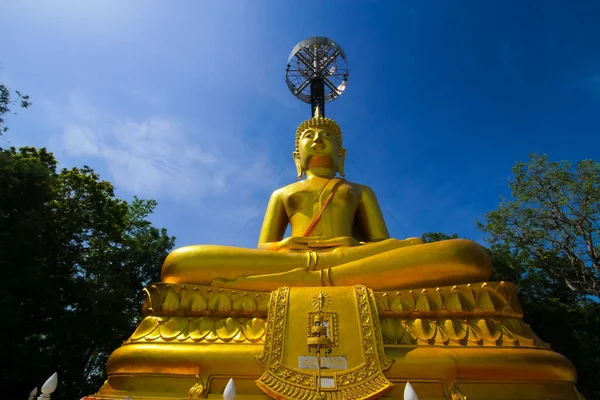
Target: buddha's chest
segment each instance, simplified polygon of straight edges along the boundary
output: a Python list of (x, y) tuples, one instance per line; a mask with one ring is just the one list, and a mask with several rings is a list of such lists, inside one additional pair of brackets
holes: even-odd
[[(323, 204), (326, 202), (332, 191), (320, 187), (316, 188), (310, 187), (306, 187), (283, 195), (283, 202), (288, 216), (300, 213), (310, 217), (317, 213)], [(360, 201), (361, 194), (360, 189), (349, 184), (343, 184), (337, 189), (324, 212), (336, 214), (340, 216), (346, 216), (353, 217)]]

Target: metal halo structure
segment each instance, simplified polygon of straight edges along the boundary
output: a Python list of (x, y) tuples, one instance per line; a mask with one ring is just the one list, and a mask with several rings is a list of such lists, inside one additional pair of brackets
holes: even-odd
[(314, 37), (302, 41), (294, 47), (288, 60), (286, 71), (286, 82), (293, 95), (302, 101), (310, 104), (313, 116), (318, 105), (321, 115), (325, 116), (325, 103), (333, 100), (342, 94), (347, 85), (349, 71), (345, 54), (339, 45), (330, 39), (323, 37)]

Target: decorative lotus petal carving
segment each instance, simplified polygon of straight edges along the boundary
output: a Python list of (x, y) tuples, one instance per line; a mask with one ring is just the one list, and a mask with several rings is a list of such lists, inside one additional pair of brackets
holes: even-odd
[(199, 341), (203, 339), (212, 331), (214, 324), (214, 319), (207, 317), (191, 319), (188, 326), (189, 336), (193, 341)]
[(242, 326), (242, 329), (245, 336), (250, 342), (257, 342), (265, 335), (266, 322), (264, 319), (254, 318), (245, 321)]
[(255, 300), (246, 294), (244, 295), (236, 295), (233, 303), (233, 307), (234, 311), (249, 313), (256, 311), (258, 307)]
[(475, 313), (483, 313), (487, 315), (510, 316), (517, 318), (522, 318), (522, 310), (516, 299), (516, 289), (514, 285), (504, 282), (492, 282), (473, 285), (466, 285), (428, 289), (423, 289), (417, 294), (415, 290), (399, 291), (394, 294), (387, 292), (375, 292), (379, 315), (415, 316), (433, 316), (449, 314), (465, 315)]
[(411, 312), (415, 310), (415, 304), (413, 296), (400, 296), (396, 295), (391, 301), (390, 310), (394, 313), (406, 313)]
[(180, 309), (179, 305), (181, 304), (179, 300), (181, 292), (177, 293), (172, 287), (169, 287), (166, 292), (165, 298), (162, 305), (162, 311), (176, 311)]
[(227, 318), (219, 320), (215, 323), (215, 331), (219, 339), (226, 342), (230, 341), (239, 333), (241, 328), (240, 324), (237, 319), (231, 318)]
[[(483, 346), (528, 346), (547, 347), (522, 320), (522, 310), (517, 300), (517, 291), (514, 285), (504, 282), (490, 282), (454, 286), (375, 293), (375, 303), (380, 317), (382, 334), (385, 344)], [(271, 293), (261, 292), (247, 292), (190, 285), (177, 285), (158, 283), (144, 289), (145, 302), (143, 310), (146, 317), (128, 341), (166, 341), (222, 343), (231, 342), (262, 343), (265, 335), (267, 311)]]
[(173, 316), (188, 317), (200, 317), (204, 316), (227, 317), (231, 316), (250, 317), (261, 317), (266, 318), (268, 302), (270, 293), (244, 292), (237, 292), (233, 290), (221, 289), (216, 290), (212, 288), (192, 285), (174, 285), (162, 283), (157, 283), (144, 288), (145, 302), (143, 308), (143, 316), (149, 316), (153, 315), (169, 317)]
[(159, 329), (161, 338), (166, 341), (169, 341), (177, 338), (187, 325), (187, 320), (180, 318), (170, 318), (160, 324)]
[(157, 317), (146, 317), (140, 324), (135, 331), (131, 337), (131, 340), (137, 340), (142, 338), (146, 336), (158, 328), (159, 324)]
[(418, 311), (425, 312), (438, 311), (441, 307), (437, 304), (434, 298), (426, 291), (422, 292), (417, 298), (416, 304), (416, 308)]
[(232, 310), (232, 304), (231, 300), (227, 294), (222, 292), (210, 299), (209, 304), (209, 309), (216, 311), (220, 313), (227, 312)]
[(498, 293), (488, 289), (482, 289), (478, 294), (477, 301), (479, 308), (482, 312), (501, 312), (505, 310), (506, 300)]
[(237, 318), (233, 317), (212, 319), (211, 317), (189, 318), (178, 317), (164, 318), (150, 317), (145, 318), (128, 341), (130, 343), (142, 341), (154, 341), (161, 340), (167, 342), (175, 340), (182, 342), (191, 341), (196, 342), (225, 343), (233, 341), (238, 342), (262, 343), (264, 338), (266, 325), (265, 320), (260, 318)]
[(452, 291), (448, 296), (446, 300), (445, 308), (450, 312), (472, 312), (474, 308), (472, 302), (470, 302), (466, 294), (462, 292), (458, 291)]

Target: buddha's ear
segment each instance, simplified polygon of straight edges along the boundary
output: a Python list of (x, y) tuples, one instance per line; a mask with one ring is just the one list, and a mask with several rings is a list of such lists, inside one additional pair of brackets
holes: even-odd
[(345, 165), (346, 151), (345, 149), (341, 149), (338, 159), (338, 160), (337, 170), (341, 176), (345, 176), (345, 172), (344, 169)]
[(294, 162), (296, 166), (297, 174), (297, 179), (299, 180), (301, 179), (304, 172), (302, 168), (299, 152), (294, 152), (292, 153), (294, 161)]

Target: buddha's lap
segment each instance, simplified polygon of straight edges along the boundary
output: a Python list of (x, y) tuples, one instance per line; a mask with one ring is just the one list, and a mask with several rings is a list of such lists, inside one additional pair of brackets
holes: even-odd
[[(449, 275), (488, 279), (492, 269), (489, 257), (483, 248), (474, 242), (459, 239), (409, 246), (403, 240), (390, 239), (379, 242), (352, 247), (341, 247), (328, 251), (313, 252), (313, 262), (312, 267), (317, 269), (342, 267), (353, 274), (364, 274), (415, 270), (423, 268), (422, 273), (432, 276)], [(310, 266), (310, 252), (274, 252), (262, 250), (223, 246), (203, 245), (177, 249), (171, 253), (163, 265), (162, 273), (164, 282), (177, 283), (209, 284), (214, 279), (234, 279), (243, 276), (276, 274)]]
[(163, 265), (180, 264), (192, 264), (196, 267), (208, 266), (219, 267), (218, 261), (223, 261), (227, 265), (236, 260), (253, 262), (260, 260), (279, 262), (286, 260), (305, 260), (308, 253), (315, 253), (320, 258), (337, 258), (344, 262), (347, 257), (361, 256), (366, 257), (390, 252), (404, 259), (417, 258), (421, 255), (426, 254), (428, 259), (467, 259), (471, 261), (475, 259), (483, 260), (489, 258), (483, 247), (472, 241), (461, 239), (455, 239), (424, 244), (408, 244), (406, 240), (387, 239), (379, 242), (367, 243), (359, 246), (330, 248), (326, 249), (317, 248), (308, 250), (299, 250), (284, 252), (276, 252), (259, 249), (241, 248), (229, 246), (205, 245), (188, 246), (177, 249), (170, 253)]

